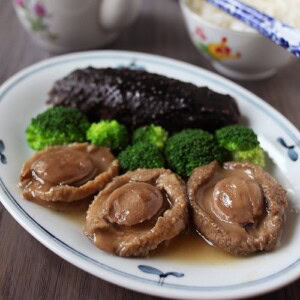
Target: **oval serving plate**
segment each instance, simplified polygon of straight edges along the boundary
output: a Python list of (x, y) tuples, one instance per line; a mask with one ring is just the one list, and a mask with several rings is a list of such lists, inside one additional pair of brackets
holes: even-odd
[[(278, 112), (253, 94), (230, 81), (203, 69), (167, 58), (131, 52), (109, 51), (93, 51), (56, 57), (34, 65), (18, 73), (1, 86), (0, 93), (0, 191), (1, 202), (15, 219), (31, 234), (48, 248), (66, 260), (89, 273), (126, 288), (149, 294), (165, 297), (191, 299), (229, 299), (253, 296), (278, 288), (300, 277), (300, 226), (299, 215), (300, 199), (296, 197), (300, 192), (300, 186), (298, 182), (300, 163), (300, 135), (297, 129)], [(189, 261), (163, 258), (158, 255), (147, 259), (128, 259), (113, 256), (99, 250), (83, 235), (81, 225), (62, 215), (22, 199), (20, 191), (17, 186), (19, 173), (23, 162), (33, 154), (25, 142), (25, 129), (34, 115), (45, 110), (47, 94), (55, 80), (61, 78), (77, 68), (82, 68), (87, 66), (102, 67), (118, 67), (127, 66), (143, 69), (193, 83), (200, 86), (205, 85), (216, 91), (229, 94), (236, 98), (245, 122), (257, 132), (262, 145), (268, 153), (268, 169), (281, 183), (287, 191), (289, 206), (280, 247), (275, 251), (246, 258), (238, 258), (231, 262), (221, 260), (216, 263), (211, 263), (202, 260)]]

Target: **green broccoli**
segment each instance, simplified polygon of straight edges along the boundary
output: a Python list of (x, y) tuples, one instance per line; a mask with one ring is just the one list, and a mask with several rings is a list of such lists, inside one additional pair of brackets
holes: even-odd
[(160, 149), (164, 149), (163, 148), (168, 137), (168, 132), (161, 127), (153, 124), (139, 128), (133, 132), (133, 144), (135, 144), (139, 142), (147, 142), (152, 144), (156, 146)]
[(120, 151), (127, 147), (129, 141), (129, 137), (128, 132), (126, 127), (115, 120), (110, 121), (108, 120), (103, 120), (97, 123), (93, 123), (90, 127), (87, 132), (87, 139), (93, 144), (100, 146), (105, 146), (109, 148), (114, 151)]
[(233, 152), (233, 160), (236, 161), (245, 162), (245, 161), (257, 164), (263, 168), (265, 167), (265, 152), (263, 148), (259, 146), (257, 146), (253, 148), (252, 149), (243, 151), (239, 151)]
[(259, 142), (256, 135), (253, 130), (249, 128), (242, 125), (230, 125), (220, 129), (216, 131), (216, 137), (219, 144), (223, 147), (230, 151), (239, 151), (248, 150), (253, 148), (259, 145)]
[(245, 161), (251, 162), (257, 164), (262, 167), (266, 166), (265, 165), (265, 155), (264, 151), (259, 142), (257, 136), (253, 130), (242, 125), (230, 125), (217, 130), (215, 134), (218, 144), (231, 152), (231, 159), (242, 162)]
[(135, 170), (139, 168), (157, 168), (164, 167), (165, 165), (164, 157), (158, 148), (152, 144), (140, 142), (136, 144), (129, 146), (119, 154), (118, 159), (122, 170), (125, 171), (131, 170)]
[(228, 154), (227, 150), (223, 149), (217, 144), (213, 135), (207, 132), (200, 129), (186, 129), (172, 136), (167, 140), (165, 148), (165, 155), (170, 168), (178, 174), (182, 176), (187, 177), (191, 175), (193, 169), (199, 166), (208, 164), (214, 160), (217, 160), (220, 164), (227, 158)]
[(67, 108), (57, 106), (59, 107), (52, 107), (32, 119), (26, 130), (26, 138), (30, 147), (35, 150), (41, 150), (47, 146), (66, 144), (77, 142), (82, 142), (86, 141), (86, 130), (89, 128), (90, 124), (86, 116), (77, 109), (73, 108)]

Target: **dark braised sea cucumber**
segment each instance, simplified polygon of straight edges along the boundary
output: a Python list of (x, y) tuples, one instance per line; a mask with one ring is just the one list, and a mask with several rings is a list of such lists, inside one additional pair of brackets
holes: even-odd
[(200, 128), (210, 131), (239, 121), (240, 113), (235, 100), (230, 96), (217, 93), (205, 87), (198, 87), (193, 84), (173, 79), (160, 75), (138, 70), (105, 68), (99, 69), (89, 68), (76, 70), (55, 83), (49, 94), (48, 104), (57, 106), (76, 107), (86, 114), (91, 121), (98, 121), (102, 119), (115, 119), (124, 124), (131, 130), (152, 123), (159, 125), (172, 132), (178, 131), (184, 128)]

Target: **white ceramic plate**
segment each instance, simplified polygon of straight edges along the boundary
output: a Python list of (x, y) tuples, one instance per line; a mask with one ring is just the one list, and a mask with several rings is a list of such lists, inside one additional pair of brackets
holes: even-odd
[[(173, 298), (196, 299), (231, 299), (251, 296), (263, 293), (282, 286), (300, 277), (300, 224), (297, 212), (300, 205), (300, 190), (299, 179), (300, 161), (297, 157), (300, 152), (300, 134), (292, 124), (270, 106), (254, 95), (237, 85), (208, 71), (177, 61), (156, 56), (129, 52), (107, 51), (95, 51), (56, 57), (34, 65), (17, 74), (5, 83), (0, 90), (0, 150), (1, 154), (0, 173), (0, 195), (2, 203), (16, 220), (31, 234), (47, 247), (60, 256), (80, 268), (105, 280), (139, 292)], [(25, 129), (32, 117), (46, 108), (45, 102), (48, 92), (55, 80), (61, 78), (77, 68), (81, 68), (91, 65), (95, 67), (111, 67), (127, 66), (133, 63), (147, 70), (194, 83), (200, 86), (206, 85), (220, 93), (228, 93), (235, 97), (245, 120), (258, 134), (263, 147), (267, 150), (270, 157), (269, 169), (287, 190), (289, 205), (281, 246), (278, 250), (244, 259), (237, 259), (233, 262), (223, 261), (212, 263), (201, 260), (190, 262), (156, 257), (145, 259), (126, 259), (113, 256), (99, 250), (82, 234), (82, 230), (78, 224), (61, 215), (22, 199), (20, 191), (17, 187), (19, 173), (23, 162), (33, 154), (26, 144), (25, 137)]]

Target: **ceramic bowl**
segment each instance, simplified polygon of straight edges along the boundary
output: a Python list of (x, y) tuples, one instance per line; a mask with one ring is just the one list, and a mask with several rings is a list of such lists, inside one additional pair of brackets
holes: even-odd
[(73, 0), (13, 0), (14, 7), (21, 23), (31, 36), (36, 43), (41, 47), (51, 52), (58, 53), (91, 49), (102, 47), (116, 39), (120, 33), (136, 19), (141, 2), (140, 0), (95, 0), (91, 1)]
[(192, 11), (187, 5), (184, 0), (180, 0), (180, 5), (184, 18), (187, 30), (192, 41), (200, 53), (209, 59), (216, 70), (225, 75), (234, 79), (243, 80), (257, 80), (266, 78), (275, 74), (279, 68), (288, 63), (289, 59), (291, 55), (286, 51), (258, 33), (254, 32), (241, 32), (223, 28), (208, 22), (199, 15)]

